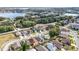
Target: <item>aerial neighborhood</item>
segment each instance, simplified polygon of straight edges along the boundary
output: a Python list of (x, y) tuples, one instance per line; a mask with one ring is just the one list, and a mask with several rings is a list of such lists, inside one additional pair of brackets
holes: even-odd
[(7, 7), (3, 8), (0, 8), (0, 51), (78, 51), (79, 49), (79, 8), (77, 7), (67, 8), (62, 7), (64, 8), (43, 7), (37, 8), (39, 7), (28, 7), (30, 8), (24, 7), (25, 8), (16, 7), (10, 8), (12, 7)]

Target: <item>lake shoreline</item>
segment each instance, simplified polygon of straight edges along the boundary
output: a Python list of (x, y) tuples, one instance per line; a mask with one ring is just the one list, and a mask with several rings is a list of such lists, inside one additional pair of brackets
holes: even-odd
[(0, 13), (0, 17), (11, 18), (15, 18), (19, 16), (25, 16), (27, 14), (23, 13)]

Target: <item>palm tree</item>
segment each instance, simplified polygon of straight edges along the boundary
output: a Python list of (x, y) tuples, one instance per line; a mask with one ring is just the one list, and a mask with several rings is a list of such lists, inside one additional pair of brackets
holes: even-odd
[(25, 41), (21, 41), (20, 43), (21, 47), (17, 50), (21, 51), (25, 51), (29, 49), (30, 47)]

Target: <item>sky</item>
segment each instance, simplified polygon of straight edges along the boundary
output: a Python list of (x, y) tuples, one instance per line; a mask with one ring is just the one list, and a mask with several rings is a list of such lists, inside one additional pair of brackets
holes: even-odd
[(0, 7), (79, 7), (79, 1), (77, 0), (0, 0)]

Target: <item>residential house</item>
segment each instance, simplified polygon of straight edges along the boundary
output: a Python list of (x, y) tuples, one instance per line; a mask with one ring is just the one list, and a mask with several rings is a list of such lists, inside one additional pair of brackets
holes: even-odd
[(35, 26), (34, 27), (40, 31), (46, 31), (47, 25), (42, 24), (38, 24)]
[(63, 21), (65, 23), (63, 24), (68, 24), (69, 22), (67, 19)]
[(64, 38), (62, 41), (62, 43), (67, 45), (71, 45), (71, 43), (69, 39)]
[(30, 43), (33, 47), (39, 44), (39, 43), (35, 38), (31, 38), (29, 39), (28, 39)]
[(53, 40), (53, 44), (59, 49), (61, 49), (63, 47), (62, 43), (57, 40)]
[(8, 50), (11, 51), (15, 51), (16, 50), (21, 46), (19, 42), (14, 42), (16, 43), (11, 44)]
[(36, 37), (38, 41), (43, 42), (44, 42), (44, 34), (40, 34), (40, 32)]
[(24, 36), (28, 35), (27, 31), (23, 31), (22, 29), (21, 33), (23, 37)]
[(45, 47), (41, 45), (38, 46), (34, 48), (38, 51), (47, 51), (49, 50)]
[(17, 31), (19, 32), (15, 32), (16, 37), (17, 36), (21, 36), (21, 32)]
[(51, 43), (47, 43), (47, 46), (45, 47), (47, 47), (49, 51), (54, 51), (58, 48), (56, 46)]
[(69, 33), (70, 35), (70, 30), (66, 28), (61, 28), (60, 31), (60, 35), (58, 36), (64, 37), (68, 37)]
[(71, 23), (71, 28), (79, 30), (79, 23)]
[(50, 39), (50, 38), (49, 34), (46, 34), (44, 38), (46, 39)]

